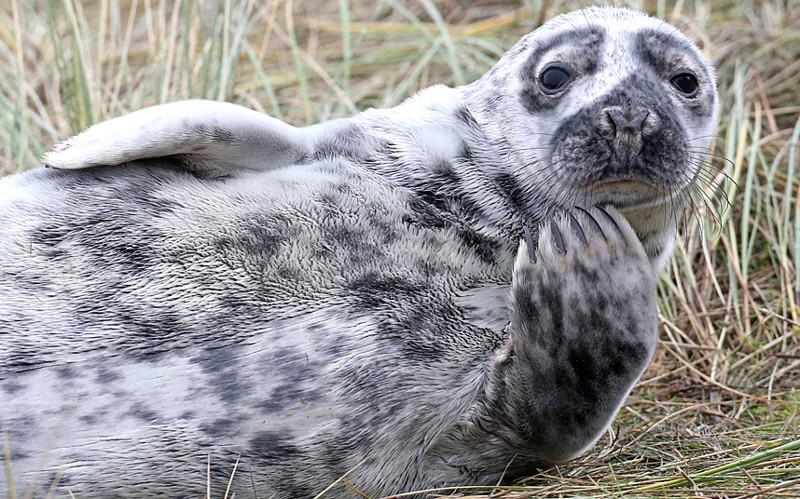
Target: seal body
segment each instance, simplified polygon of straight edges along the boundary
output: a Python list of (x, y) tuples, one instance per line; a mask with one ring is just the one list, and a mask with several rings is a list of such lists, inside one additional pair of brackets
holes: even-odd
[[(238, 496), (312, 497), (342, 476), (366, 495), (386, 495), (426, 488), (497, 483), (579, 455), (602, 434), (651, 358), (656, 340), (655, 276), (671, 250), (676, 218), (692, 188), (717, 116), (713, 72), (694, 46), (671, 28), (640, 14), (614, 9), (590, 9), (555, 19), (516, 44), (486, 76), (463, 88), (432, 87), (393, 109), (373, 110), (299, 131), (256, 119), (245, 140), (222, 125), (192, 125), (188, 132), (158, 125), (158, 152), (150, 158), (136, 140), (101, 167), (119, 135), (98, 129), (60, 149), (93, 160), (59, 165), (76, 171), (39, 170), (0, 180), (0, 425), (9, 434), (12, 475), (17, 488), (87, 497), (141, 496), (196, 497), (211, 483), (212, 495), (223, 495), (229, 480)], [(170, 145), (187, 132), (199, 143), (170, 155)], [(356, 497), (351, 489), (339, 483), (325, 496)], [(674, 73), (695, 77), (695, 95), (687, 83)]]

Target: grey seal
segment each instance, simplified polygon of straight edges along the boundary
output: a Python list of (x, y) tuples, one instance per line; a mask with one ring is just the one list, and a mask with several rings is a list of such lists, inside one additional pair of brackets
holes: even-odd
[[(581, 454), (601, 436), (649, 362), (657, 340), (656, 277), (673, 247), (677, 220), (690, 197), (718, 118), (714, 71), (697, 48), (674, 28), (637, 12), (594, 7), (555, 18), (518, 42), (480, 79), (461, 88), (431, 87), (399, 105), (301, 129), (229, 104), (192, 101), (148, 109), (101, 124), (59, 146), (44, 159), (52, 167), (0, 179), (0, 427), (8, 433), (12, 475), (18, 489), (90, 497), (197, 497), (211, 483), (214, 495), (221, 496), (235, 467), (230, 490), (262, 497), (312, 497), (347, 473), (347, 482), (369, 496), (510, 480)], [(339, 482), (325, 497), (356, 497)]]

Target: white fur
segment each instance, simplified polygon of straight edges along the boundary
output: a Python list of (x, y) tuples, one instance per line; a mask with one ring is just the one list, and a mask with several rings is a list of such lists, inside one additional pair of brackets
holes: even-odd
[[(307, 133), (281, 121), (238, 105), (222, 102), (203, 100), (187, 100), (150, 107), (100, 123), (60, 144), (43, 157), (44, 165), (62, 169), (78, 169), (101, 165), (119, 164), (141, 159), (182, 154), (197, 155), (201, 158), (215, 161), (229, 168), (244, 168), (262, 170), (285, 166), (297, 160), (299, 152), (310, 151), (310, 139)], [(222, 141), (213, 134), (217, 130), (234, 137), (232, 141)]]

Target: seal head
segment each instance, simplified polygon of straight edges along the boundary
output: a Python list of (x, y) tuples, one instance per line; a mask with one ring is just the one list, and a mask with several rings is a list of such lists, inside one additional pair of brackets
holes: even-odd
[[(535, 205), (562, 208), (578, 205), (614, 204), (628, 218), (657, 267), (663, 265), (671, 249), (676, 224), (702, 166), (717, 121), (718, 105), (713, 68), (693, 43), (673, 27), (638, 12), (608, 8), (590, 8), (557, 17), (518, 42), (484, 77), (464, 88), (464, 99), (491, 141), (511, 164), (513, 183)], [(653, 207), (659, 207), (660, 219), (652, 219)]]

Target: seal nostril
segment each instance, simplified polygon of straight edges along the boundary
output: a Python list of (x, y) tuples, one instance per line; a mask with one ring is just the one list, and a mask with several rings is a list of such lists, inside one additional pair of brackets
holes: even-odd
[(638, 131), (642, 131), (644, 122), (650, 112), (645, 111), (641, 111), (633, 116), (629, 121), (630, 126)]
[(604, 112), (608, 120), (610, 121), (612, 129), (615, 135), (619, 132), (621, 123), (624, 128), (625, 122), (622, 112), (618, 109), (606, 109)]
[(646, 136), (654, 132), (658, 127), (660, 122), (654, 114), (648, 110), (644, 109), (626, 109), (618, 107), (608, 107), (603, 110), (603, 117), (601, 125), (602, 131), (611, 132), (607, 135), (617, 141), (626, 142), (640, 142), (643, 136)]
[(651, 135), (657, 131), (661, 128), (661, 119), (656, 113), (652, 112), (647, 112), (647, 113), (642, 124), (642, 132), (644, 137)]
[(617, 132), (617, 128), (614, 119), (610, 115), (610, 111), (606, 109), (602, 112), (601, 119), (597, 123), (597, 129), (602, 135), (608, 139), (613, 139)]

